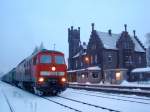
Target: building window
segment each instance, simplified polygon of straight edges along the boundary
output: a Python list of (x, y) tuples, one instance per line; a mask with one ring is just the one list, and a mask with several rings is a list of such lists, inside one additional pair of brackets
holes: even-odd
[(132, 57), (130, 56), (125, 56), (125, 63), (130, 64), (132, 64)]
[(140, 65), (142, 61), (142, 60), (141, 56), (139, 56), (139, 60), (138, 58), (139, 62)]
[(112, 62), (112, 55), (110, 53), (108, 56), (108, 62)]
[(76, 69), (78, 66), (78, 61), (76, 59), (75, 63)]
[(95, 62), (97, 65), (97, 53), (95, 56)]
[(93, 45), (92, 48), (92, 50), (95, 50), (96, 49), (96, 45)]
[(93, 72), (92, 75), (93, 78), (98, 78), (98, 73)]
[(93, 64), (93, 56), (91, 56), (91, 64)]
[(83, 67), (83, 62), (81, 60), (81, 67)]

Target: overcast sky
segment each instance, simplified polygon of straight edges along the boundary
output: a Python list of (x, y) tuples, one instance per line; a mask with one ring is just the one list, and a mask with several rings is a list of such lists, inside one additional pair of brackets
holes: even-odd
[(144, 43), (145, 39), (145, 34), (150, 32), (150, 0), (0, 0), (0, 72), (6, 72), (15, 67), (18, 63), (31, 54), (35, 46), (43, 42), (45, 47), (49, 49), (53, 49), (53, 44), (56, 43), (56, 50), (59, 50), (65, 53), (65, 58), (68, 59), (68, 43), (67, 36), (68, 32), (67, 31), (68, 27), (73, 26), (76, 28), (81, 26), (81, 42), (85, 41), (88, 42), (89, 37), (91, 29), (91, 23), (94, 22), (95, 24), (96, 30), (107, 32), (108, 29), (112, 29), (112, 33), (121, 33), (124, 29), (123, 25), (126, 23), (129, 27), (127, 28), (132, 36), (132, 30), (135, 29), (140, 40)]

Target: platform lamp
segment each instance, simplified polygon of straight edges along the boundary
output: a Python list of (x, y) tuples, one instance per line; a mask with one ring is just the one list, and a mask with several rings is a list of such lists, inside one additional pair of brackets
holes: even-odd
[(87, 66), (89, 65), (90, 61), (89, 55), (88, 57), (87, 54), (84, 58), (84, 61)]

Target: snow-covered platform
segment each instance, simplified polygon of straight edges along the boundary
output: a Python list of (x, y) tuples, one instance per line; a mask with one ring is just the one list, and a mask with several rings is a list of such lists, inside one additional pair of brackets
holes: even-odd
[(144, 85), (146, 86), (142, 85), (140, 87), (140, 84), (134, 84), (136, 83), (132, 84), (132, 83), (130, 84), (125, 81), (125, 82), (121, 84), (123, 85), (105, 84), (95, 84), (85, 83), (87, 84), (81, 83), (69, 83), (69, 87), (71, 88), (78, 89), (82, 89), (92, 91), (99, 91), (104, 92), (115, 93), (130, 94), (134, 95), (145, 96), (150, 97), (150, 86), (148, 85)]

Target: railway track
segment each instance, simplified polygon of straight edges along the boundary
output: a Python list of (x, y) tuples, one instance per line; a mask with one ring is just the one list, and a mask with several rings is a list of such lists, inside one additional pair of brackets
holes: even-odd
[[(78, 103), (81, 105), (81, 104), (84, 105), (90, 106), (96, 108), (102, 109), (107, 111), (108, 112), (108, 111), (111, 112), (122, 112), (120, 110), (116, 110), (105, 107), (104, 107), (97, 105), (92, 104), (84, 102), (69, 98), (61, 96), (57, 96), (54, 98), (60, 98), (71, 101)], [(60, 101), (53, 101), (55, 100), (48, 97), (44, 97), (36, 95), (36, 96), (41, 97), (41, 98), (49, 101), (64, 107), (75, 111), (78, 112), (85, 112), (87, 111), (82, 111), (79, 109), (74, 108), (71, 106), (66, 105), (63, 103), (58, 102)]]
[(78, 112), (84, 112), (78, 109), (72, 108), (72, 107), (58, 102), (45, 97), (39, 96), (40, 97), (43, 99), (47, 100), (54, 103), (64, 107), (75, 111)]
[[(119, 98), (109, 97), (114, 95), (108, 95), (108, 93), (106, 97), (106, 94), (104, 97), (104, 94), (97, 94), (99, 95), (85, 93), (81, 92), (73, 92), (71, 93), (79, 94), (83, 94), (84, 95), (98, 97), (108, 99), (120, 100), (121, 101), (131, 102), (143, 104), (150, 105), (150, 101), (150, 99), (134, 98), (132, 99), (136, 99), (136, 100), (132, 100), (126, 99), (128, 100)], [(139, 100), (139, 99), (142, 100), (144, 101), (136, 101), (138, 99)], [(122, 98), (129, 98), (127, 97), (123, 97), (122, 95)], [(143, 102), (145, 101), (149, 101), (149, 102)], [(115, 96), (119, 97), (116, 95), (115, 95)], [(130, 96), (130, 98), (131, 98), (131, 97)]]
[(15, 112), (14, 108), (13, 108), (8, 99), (6, 95), (2, 89), (1, 90), (1, 91), (8, 105), (10, 112)]
[(112, 109), (105, 107), (97, 105), (92, 104), (85, 102), (73, 99), (61, 96), (57, 96), (60, 98), (68, 100), (79, 103), (90, 106), (97, 108), (103, 109), (111, 112), (120, 112), (122, 111)]
[[(145, 100), (149, 100), (150, 102), (150, 98), (146, 97), (135, 97), (123, 95), (119, 94), (120, 95), (116, 94), (112, 94), (101, 92), (95, 92), (94, 94), (99, 95), (99, 94), (104, 95), (112, 96), (116, 97), (114, 96), (120, 97), (132, 99), (138, 99)], [(93, 91), (86, 91), (86, 93), (92, 93), (93, 94)], [(79, 92), (83, 93), (80, 91), (79, 91)]]
[(145, 96), (150, 97), (150, 87), (138, 87), (122, 86), (112, 86), (98, 85), (94, 85), (78, 84), (69, 84), (69, 88), (78, 89), (82, 89), (90, 91), (97, 91), (101, 92), (114, 93), (129, 94), (141, 96)]
[[(79, 103), (81, 106), (81, 104), (84, 105), (90, 106), (96, 108), (97, 108), (111, 112), (122, 112), (120, 110), (116, 110), (101, 106), (88, 103), (84, 102), (69, 98), (61, 96), (57, 96), (54, 98), (60, 98), (74, 102)], [(63, 103), (58, 102), (60, 101), (55, 101), (55, 99), (52, 99), (48, 97), (44, 97), (37, 95), (35, 96), (41, 97), (41, 98), (49, 101), (64, 107), (72, 110), (78, 112), (87, 112), (85, 111), (81, 111), (81, 110), (65, 104)]]

